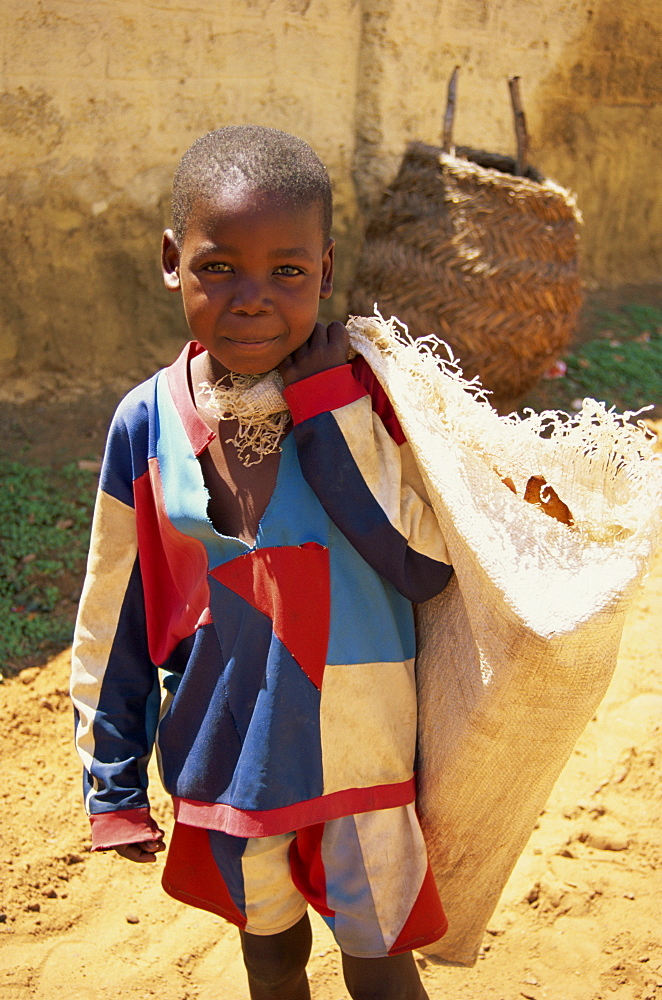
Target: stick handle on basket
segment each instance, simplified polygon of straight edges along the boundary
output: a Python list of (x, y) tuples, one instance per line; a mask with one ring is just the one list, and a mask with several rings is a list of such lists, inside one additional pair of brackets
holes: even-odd
[(444, 153), (450, 153), (452, 145), (452, 136), (456, 104), (457, 88), (457, 79), (460, 66), (456, 66), (449, 81), (447, 92), (447, 100), (445, 112), (443, 120), (442, 147)]
[(515, 172), (517, 176), (524, 176), (527, 168), (528, 138), (525, 115), (522, 106), (519, 88), (520, 77), (516, 76), (508, 80), (512, 106), (513, 110), (515, 131), (517, 147), (517, 155)]

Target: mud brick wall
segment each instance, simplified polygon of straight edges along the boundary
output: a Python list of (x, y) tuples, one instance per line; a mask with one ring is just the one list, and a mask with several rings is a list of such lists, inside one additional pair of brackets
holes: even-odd
[(447, 80), (455, 64), (461, 67), (455, 134), (456, 142), (508, 153), (515, 147), (506, 79), (518, 73), (531, 133), (531, 162), (545, 173), (575, 190), (584, 214), (583, 267), (587, 281), (604, 286), (661, 280), (662, 210), (659, 199), (662, 137), (659, 0), (302, 0), (141, 0), (4, 0), (0, 8), (0, 206), (3, 223), (3, 272), (0, 302), (0, 367), (7, 377), (22, 380), (25, 393), (37, 379), (103, 380), (116, 372), (138, 379), (172, 357), (185, 336), (179, 303), (162, 289), (158, 264), (160, 233), (169, 220), (169, 186), (175, 164), (193, 139), (212, 128), (236, 122), (257, 122), (293, 131), (312, 143), (328, 166), (334, 183), (339, 264), (337, 291), (325, 315), (343, 316), (366, 214), (395, 170), (408, 140), (438, 141)]

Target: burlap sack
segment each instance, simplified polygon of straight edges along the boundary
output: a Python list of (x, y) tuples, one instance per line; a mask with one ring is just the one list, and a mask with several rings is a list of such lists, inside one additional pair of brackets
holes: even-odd
[[(456, 366), (439, 361), (426, 342), (416, 342), (380, 318), (349, 320), (352, 346), (365, 356), (391, 400), (415, 454), (455, 566), (455, 578), (441, 596), (418, 607), (419, 765), (418, 804), (431, 862), (450, 925), (447, 936), (428, 950), (450, 963), (473, 965), (486, 927), (508, 877), (572, 748), (603, 696), (614, 669), (625, 612), (655, 546), (662, 495), (662, 468), (643, 429), (588, 399), (576, 417), (557, 414), (499, 417), (476, 389), (464, 382)], [(569, 509), (574, 523), (568, 525), (543, 512), (546, 489), (538, 506), (523, 499), (530, 477), (543, 477)]]

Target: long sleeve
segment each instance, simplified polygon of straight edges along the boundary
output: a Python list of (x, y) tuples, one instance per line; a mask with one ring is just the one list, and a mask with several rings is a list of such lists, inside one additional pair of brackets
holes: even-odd
[(160, 695), (157, 672), (148, 650), (144, 597), (139, 564), (133, 490), (132, 459), (128, 433), (124, 422), (117, 417), (111, 428), (94, 515), (90, 551), (73, 644), (71, 693), (74, 705), (77, 749), (83, 762), (86, 807), (92, 823), (92, 842), (95, 849), (153, 838), (157, 829), (149, 814), (147, 794), (147, 765), (152, 749), (159, 711)]
[(445, 543), (407, 442), (387, 397), (364, 360), (360, 357), (351, 364), (333, 368), (290, 385), (284, 393), (292, 414), (300, 463), (305, 478), (333, 522), (369, 564), (412, 602), (423, 602), (443, 590), (452, 572)]

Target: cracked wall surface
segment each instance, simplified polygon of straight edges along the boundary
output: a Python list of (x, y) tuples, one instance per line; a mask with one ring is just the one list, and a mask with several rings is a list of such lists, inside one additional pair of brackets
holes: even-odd
[(232, 6), (209, 0), (4, 0), (0, 12), (0, 206), (4, 222), (3, 294), (0, 298), (0, 363), (7, 374), (29, 380), (50, 373), (73, 380), (121, 372), (138, 379), (172, 358), (185, 334), (179, 303), (162, 289), (158, 263), (160, 233), (169, 220), (169, 182), (179, 157), (198, 135), (226, 123), (255, 122), (292, 131), (312, 143), (328, 166), (334, 185), (338, 255), (337, 291), (324, 317), (342, 316), (367, 214), (395, 172), (407, 141), (438, 142), (447, 81), (455, 64), (461, 67), (454, 136), (457, 142), (512, 154), (514, 139), (506, 78), (519, 74), (531, 136), (531, 163), (577, 193), (585, 220), (581, 247), (586, 280), (603, 285), (660, 281), (662, 218), (659, 198), (661, 129), (659, 0), (380, 0), (237, 0)]

